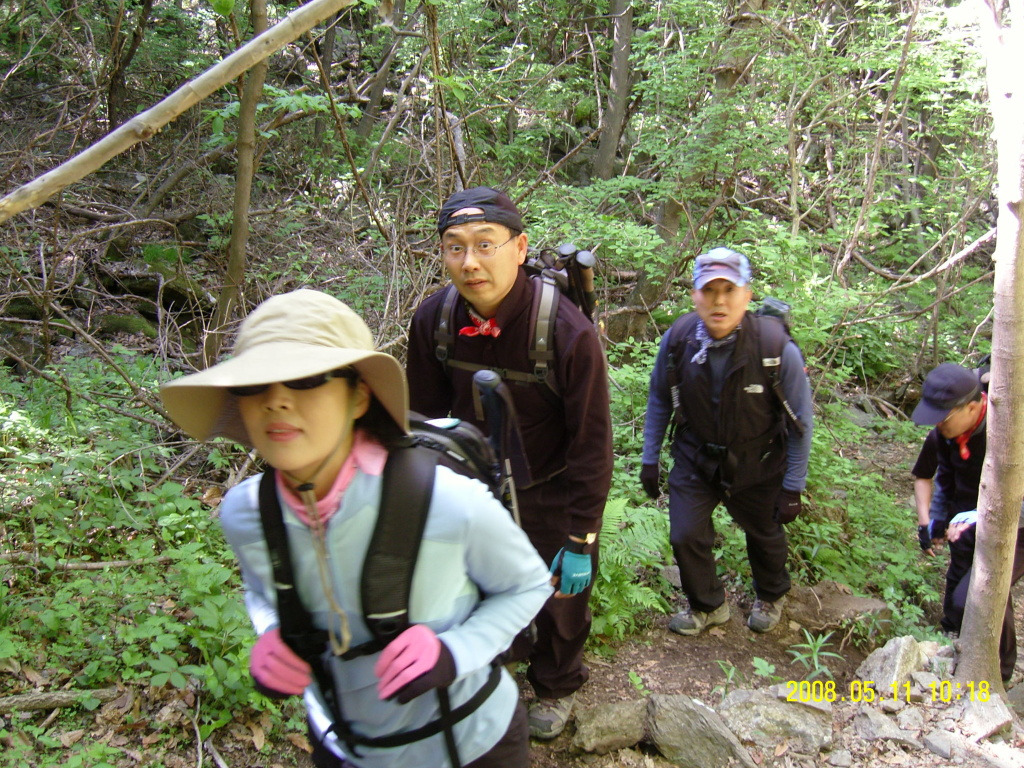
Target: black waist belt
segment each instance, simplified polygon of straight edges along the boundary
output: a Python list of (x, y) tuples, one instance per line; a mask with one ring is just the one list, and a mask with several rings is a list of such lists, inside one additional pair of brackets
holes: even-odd
[(494, 665), (488, 678), (478, 691), (464, 703), (439, 718), (413, 730), (377, 737), (369, 737), (361, 735), (351, 730), (346, 722), (335, 722), (334, 729), (338, 735), (350, 748), (354, 745), (366, 746), (378, 748), (393, 748), (429, 738), (451, 728), (456, 723), (462, 720), (476, 710), (495, 690), (500, 680), (501, 666)]

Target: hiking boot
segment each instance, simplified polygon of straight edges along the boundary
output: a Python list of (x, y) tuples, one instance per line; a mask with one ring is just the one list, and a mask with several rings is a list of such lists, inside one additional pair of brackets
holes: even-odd
[(540, 740), (548, 740), (556, 738), (565, 728), (569, 720), (573, 707), (575, 694), (570, 694), (569, 696), (557, 699), (539, 698), (529, 707), (528, 720), (530, 736)]
[(699, 634), (707, 627), (725, 624), (730, 619), (730, 612), (728, 603), (724, 602), (711, 612), (698, 611), (688, 607), (673, 616), (669, 624), (670, 631), (685, 636), (694, 636)]
[(753, 631), (761, 633), (768, 632), (776, 627), (781, 617), (787, 597), (783, 596), (773, 602), (756, 599), (753, 606), (747, 622), (748, 627)]

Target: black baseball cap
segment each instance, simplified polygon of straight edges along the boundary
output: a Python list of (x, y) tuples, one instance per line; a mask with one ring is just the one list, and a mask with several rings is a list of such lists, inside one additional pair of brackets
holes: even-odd
[(924, 381), (921, 400), (913, 412), (912, 419), (916, 425), (937, 425), (945, 419), (951, 411), (968, 403), (975, 399), (981, 390), (981, 382), (976, 372), (953, 363), (942, 363), (929, 373)]
[[(489, 187), (480, 186), (453, 193), (442, 206), (438, 218), (438, 235), (442, 234), (450, 227), (472, 222), (483, 221), (500, 224), (521, 233), (524, 228), (520, 212), (505, 192)], [(484, 212), (481, 214), (465, 214), (453, 216), (456, 212), (466, 208), (478, 208)]]

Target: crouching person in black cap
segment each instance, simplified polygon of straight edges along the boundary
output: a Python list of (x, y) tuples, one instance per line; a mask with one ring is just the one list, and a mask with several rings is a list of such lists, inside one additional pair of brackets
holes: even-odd
[[(537, 697), (529, 709), (530, 734), (539, 740), (556, 738), (570, 719), (575, 693), (590, 676), (582, 656), (591, 625), (589, 600), (598, 557), (597, 541), (612, 472), (611, 428), (606, 364), (595, 327), (570, 300), (559, 300), (554, 315), (543, 313), (542, 293), (522, 268), (527, 255), (527, 239), (519, 210), (505, 193), (489, 187), (477, 187), (455, 193), (442, 205), (437, 222), (441, 253), (451, 284), (425, 299), (416, 311), (410, 327), (407, 371), (412, 409), (433, 418), (450, 414), (488, 429), (477, 416), (471, 377), (480, 369), (495, 370), (509, 386), (521, 432), (525, 465), (513, 468), (523, 529), (550, 567), (557, 591), (536, 617), (536, 641), (528, 654), (528, 679)], [(543, 358), (535, 357), (535, 323), (551, 320)], [(527, 650), (515, 646), (512, 658), (521, 658)]]
[[(525, 768), (530, 762), (525, 713), (514, 680), (495, 659), (551, 595), (547, 568), (500, 502), (479, 482), (437, 465), (409, 588), (408, 627), (385, 645), (373, 635), (365, 609), (363, 565), (376, 534), (389, 455), (408, 434), (406, 379), (396, 358), (375, 351), (370, 329), (351, 309), (326, 293), (301, 289), (264, 301), (241, 323), (231, 359), (163, 385), (160, 396), (174, 421), (199, 440), (223, 435), (257, 450), (269, 469), (230, 489), (221, 504), (220, 521), (242, 570), (246, 606), (259, 637), (252, 648), (250, 669), (259, 690), (271, 696), (304, 695), (314, 748), (313, 764), (321, 768)], [(290, 557), (293, 567), (284, 575), (279, 564)], [(277, 527), (267, 526), (276, 507)], [(295, 614), (304, 607), (305, 622)]]
[[(977, 372), (952, 363), (943, 363), (930, 372), (924, 382), (922, 398), (911, 417), (916, 424), (934, 426), (912, 471), (918, 502), (920, 546), (926, 551), (945, 540), (949, 542), (950, 564), (947, 572), (941, 627), (945, 632), (958, 633), (961, 627), (971, 575), (975, 548), (978, 496), (986, 448), (987, 398)], [(1015, 630), (1012, 604), (1008, 598), (999, 645), (1000, 667), (1004, 682), (1009, 680), (1013, 672), (1017, 655)], [(1012, 583), (1016, 583), (1024, 574), (1024, 506), (1022, 508), (1012, 571)], [(919, 491), (920, 482), (934, 478), (935, 491), (930, 499)]]

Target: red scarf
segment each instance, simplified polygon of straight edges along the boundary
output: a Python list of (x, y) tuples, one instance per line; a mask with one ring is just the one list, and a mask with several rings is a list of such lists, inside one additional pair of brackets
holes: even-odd
[(987, 395), (982, 393), (981, 407), (979, 416), (973, 427), (955, 438), (954, 439), (957, 444), (961, 458), (966, 461), (970, 458), (970, 451), (967, 443), (980, 425), (986, 415), (987, 409)]
[(487, 336), (489, 335), (495, 338), (500, 336), (501, 330), (498, 326), (495, 318), (484, 320), (476, 316), (475, 313), (470, 313), (470, 318), (473, 324), (472, 326), (467, 326), (460, 329), (459, 336), (476, 336), (480, 335)]

